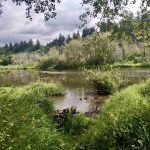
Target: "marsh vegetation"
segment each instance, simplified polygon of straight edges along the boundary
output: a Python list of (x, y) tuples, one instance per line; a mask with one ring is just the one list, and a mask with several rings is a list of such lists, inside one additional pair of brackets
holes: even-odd
[[(90, 28), (84, 28), (81, 37), (79, 31), (75, 32), (70, 36), (66, 37), (61, 34), (55, 39), (43, 46), (38, 39), (34, 44), (32, 40), (26, 41), (22, 41), (0, 47), (0, 149), (15, 150), (82, 150), (120, 150), (125, 149), (150, 150), (150, 78), (150, 68), (149, 17), (149, 12), (146, 7), (142, 13), (138, 12), (138, 16), (134, 16), (131, 12), (122, 12), (120, 21), (116, 22), (111, 19), (106, 19), (98, 25), (99, 29), (97, 32), (94, 27)], [(122, 2), (110, 1), (116, 9), (104, 6), (108, 4), (102, 2), (100, 6), (101, 1), (94, 1), (93, 8), (96, 14), (103, 13), (109, 17), (120, 11)], [(149, 2), (143, 0), (141, 9)], [(41, 3), (42, 8), (46, 8), (46, 3)], [(83, 1), (83, 3), (92, 4), (92, 0), (87, 2)], [(54, 8), (56, 6), (52, 2)], [(30, 3), (26, 2), (27, 6)], [(80, 20), (84, 19), (85, 15)]]

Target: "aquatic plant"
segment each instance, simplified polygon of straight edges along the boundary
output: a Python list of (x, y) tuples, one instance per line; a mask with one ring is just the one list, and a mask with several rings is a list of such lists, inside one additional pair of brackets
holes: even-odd
[[(117, 75), (112, 75), (114, 74), (110, 71), (94, 70), (86, 70), (85, 73), (87, 77), (86, 78), (87, 82), (88, 82), (95, 87), (98, 92), (98, 93), (105, 94), (110, 94), (114, 92), (116, 90), (117, 86)], [(118, 79), (119, 81), (119, 78)]]
[(47, 83), (41, 82), (37, 82), (35, 83), (31, 83), (30, 85), (26, 86), (26, 89), (27, 91), (32, 93), (33, 94), (43, 93), (45, 97), (46, 96), (48, 97), (53, 96), (61, 96), (65, 94), (64, 91), (63, 87), (61, 85), (54, 83)]

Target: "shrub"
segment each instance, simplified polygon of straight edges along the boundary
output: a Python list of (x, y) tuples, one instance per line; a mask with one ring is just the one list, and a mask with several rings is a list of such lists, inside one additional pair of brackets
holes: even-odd
[(89, 119), (83, 114), (77, 114), (76, 109), (73, 108), (73, 107), (70, 109), (64, 109), (62, 113), (58, 114), (55, 114), (53, 117), (53, 119), (56, 124), (57, 128), (62, 130), (63, 132), (68, 134), (68, 133), (73, 135), (77, 135), (82, 134), (85, 129), (87, 129), (90, 124), (90, 119)]
[(41, 93), (43, 93), (45, 97), (46, 95), (47, 97), (52, 96), (59, 96), (64, 95), (64, 90), (61, 85), (54, 83), (47, 83), (41, 82), (38, 82), (34, 83), (29, 84), (31, 85), (26, 86), (27, 91), (33, 93), (31, 94), (36, 94), (34, 95)]
[(146, 84), (142, 84), (144, 85), (140, 88), (140, 91), (139, 89), (140, 94), (144, 95), (142, 96), (150, 97), (150, 79), (146, 81)]
[(107, 71), (93, 70), (88, 70), (90, 71), (86, 71), (86, 76), (87, 74), (86, 80), (92, 84), (93, 86), (94, 84), (94, 86), (99, 93), (106, 94), (110, 94), (116, 90), (117, 86), (116, 78), (112, 73), (111, 71)]
[(56, 57), (51, 57), (46, 59), (45, 59), (40, 62), (38, 66), (39, 66), (39, 69), (43, 70), (54, 69), (56, 65), (57, 61), (58, 63), (58, 58)]
[(50, 115), (51, 114), (53, 110), (53, 106), (50, 100), (43, 96), (43, 94), (39, 92), (35, 93), (28, 92), (27, 89), (21, 88), (0, 88), (0, 142), (0, 147), (3, 149), (17, 149), (15, 150), (23, 149), (21, 150), (30, 149), (36, 150), (55, 149), (61, 149), (63, 144), (62, 138), (60, 138), (60, 134), (56, 131), (54, 124), (52, 122)]
[[(149, 91), (147, 87), (149, 87), (149, 81), (147, 82), (139, 85), (135, 85), (127, 88), (118, 93), (117, 93), (113, 96), (106, 102), (102, 108), (101, 115), (99, 118), (97, 118), (95, 122), (93, 128), (92, 126), (86, 135), (85, 134), (85, 139), (81, 145), (82, 149), (96, 150), (103, 149), (150, 149), (150, 144), (149, 146), (150, 140), (150, 99), (148, 95), (149, 94)], [(141, 94), (141, 90), (144, 95), (147, 95), (146, 97), (143, 97), (143, 94)]]
[(6, 57), (2, 57), (2, 60), (0, 60), (0, 65), (6, 66), (12, 64), (12, 60), (11, 56), (6, 56), (8, 57), (4, 56)]

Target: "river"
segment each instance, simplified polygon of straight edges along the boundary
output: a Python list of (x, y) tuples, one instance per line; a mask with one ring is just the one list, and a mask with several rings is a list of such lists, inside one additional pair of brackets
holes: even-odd
[[(0, 72), (0, 86), (20, 86), (29, 84), (31, 82), (41, 81), (46, 82), (56, 82), (62, 84), (66, 92), (65, 96), (59, 97), (54, 98), (53, 102), (54, 100), (55, 109), (61, 109), (74, 107), (78, 110), (76, 111), (82, 112), (93, 111), (97, 106), (101, 106), (109, 96), (99, 95), (97, 95), (96, 91), (93, 87), (86, 83), (85, 78), (85, 76), (79, 71), (60, 71), (51, 72), (47, 71), (21, 70), (13, 70), (11, 71), (6, 71)], [(150, 77), (150, 69), (121, 69), (117, 69), (113, 71), (115, 72), (119, 72), (125, 81), (121, 88), (137, 83), (149, 77)]]

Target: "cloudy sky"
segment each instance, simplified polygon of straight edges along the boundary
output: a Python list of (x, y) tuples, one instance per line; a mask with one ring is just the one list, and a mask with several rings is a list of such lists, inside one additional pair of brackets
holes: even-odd
[[(56, 19), (48, 20), (50, 21), (45, 22), (42, 14), (34, 15), (33, 16), (33, 21), (29, 21), (29, 19), (26, 19), (25, 10), (25, 6), (23, 6), (19, 7), (14, 5), (11, 1), (12, 0), (8, 0), (4, 5), (3, 10), (4, 12), (0, 18), (0, 45), (4, 45), (6, 43), (12, 42), (14, 43), (19, 41), (24, 40), (28, 41), (29, 39), (33, 39), (33, 41), (36, 41), (36, 39), (39, 39), (41, 43), (45, 44), (48, 42), (52, 41), (54, 38), (58, 37), (59, 33), (61, 33), (66, 36), (73, 33), (73, 32), (78, 30), (76, 26), (76, 24), (80, 25), (79, 17), (84, 11), (84, 10), (80, 4), (82, 0), (62, 0), (62, 2), (58, 5), (57, 10), (57, 15)], [(90, 20), (89, 22), (89, 26), (93, 26), (95, 22), (95, 20)], [(131, 9), (133, 9), (133, 6), (131, 6)], [(135, 6), (134, 9), (135, 11)]]
[[(73, 33), (73, 32), (78, 30), (76, 26), (76, 24), (80, 25), (79, 17), (82, 13), (84, 10), (80, 4), (82, 0), (62, 0), (62, 1), (57, 8), (57, 15), (56, 19), (52, 19), (46, 22), (44, 21), (43, 14), (33, 15), (33, 21), (29, 21), (29, 19), (26, 19), (25, 11), (25, 7), (23, 6), (19, 7), (14, 5), (11, 1), (6, 1), (8, 2), (4, 4), (3, 10), (4, 12), (0, 18), (0, 45), (2, 45), (5, 43), (13, 42), (14, 43), (21, 40), (28, 40), (32, 38), (34, 41), (38, 39), (44, 44), (51, 41), (52, 40), (57, 37), (58, 37), (59, 33), (61, 33), (66, 36)], [(89, 26), (93, 26), (95, 21), (91, 20), (89, 24)]]

